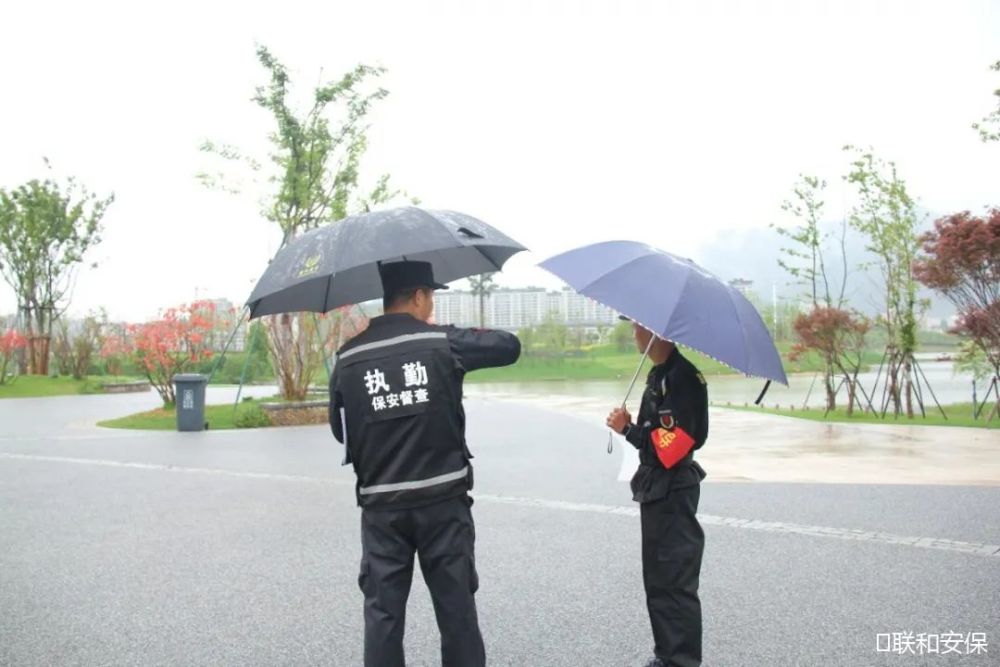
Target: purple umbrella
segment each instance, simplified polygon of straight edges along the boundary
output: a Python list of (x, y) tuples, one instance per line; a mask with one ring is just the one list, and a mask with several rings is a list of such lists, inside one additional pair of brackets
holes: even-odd
[(576, 248), (545, 260), (540, 266), (562, 279), (578, 292), (615, 310), (651, 331), (659, 337), (693, 348), (749, 376), (788, 384), (779, 355), (760, 315), (744, 295), (693, 262), (644, 244), (628, 241), (609, 241)]

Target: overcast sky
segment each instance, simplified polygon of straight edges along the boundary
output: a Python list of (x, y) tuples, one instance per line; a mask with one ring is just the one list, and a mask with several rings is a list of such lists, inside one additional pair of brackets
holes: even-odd
[[(383, 171), (429, 206), (465, 211), (499, 227), (533, 250), (510, 261), (502, 285), (558, 284), (532, 265), (554, 253), (587, 242), (616, 238), (641, 240), (699, 260), (732, 231), (762, 228), (781, 219), (779, 206), (799, 172), (817, 173), (831, 181), (829, 210), (837, 218), (851, 203), (840, 179), (846, 164), (842, 144), (870, 145), (895, 162), (924, 208), (946, 212), (999, 204), (1000, 144), (982, 144), (969, 126), (996, 106), (991, 93), (1000, 83), (988, 65), (1000, 58), (1000, 2), (628, 2), (619, 0), (496, 2), (251, 2), (149, 3), (49, 2), (8, 2), (0, 29), (3, 92), (0, 110), (0, 187), (12, 187), (44, 173), (42, 155), (98, 193), (116, 193), (105, 220), (105, 240), (91, 256), (100, 266), (79, 275), (72, 313), (104, 306), (114, 318), (142, 321), (167, 306), (205, 297), (226, 297), (242, 304), (281, 238), (277, 228), (259, 217), (259, 191), (236, 197), (202, 188), (194, 174), (210, 164), (197, 148), (204, 139), (233, 143), (263, 158), (271, 120), (249, 100), (255, 86), (267, 80), (254, 55), (255, 43), (266, 44), (291, 70), (304, 100), (312, 86), (361, 62), (385, 65), (390, 96), (376, 110), (364, 176), (370, 184)], [(13, 292), (0, 284), (0, 313), (14, 311)], [(741, 274), (739, 265), (705, 267), (728, 278)]]

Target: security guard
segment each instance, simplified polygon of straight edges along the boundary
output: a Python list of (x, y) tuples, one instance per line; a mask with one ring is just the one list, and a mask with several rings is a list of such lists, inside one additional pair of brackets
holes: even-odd
[[(643, 577), (654, 640), (654, 657), (645, 667), (689, 667), (701, 664), (702, 646), (701, 606), (698, 595), (699, 577), (704, 546), (704, 534), (696, 516), (704, 470), (693, 458), (693, 452), (704, 444), (708, 433), (707, 387), (703, 376), (669, 341), (657, 338), (649, 348), (649, 357), (655, 364), (648, 374), (637, 422), (633, 424), (627, 409), (615, 408), (608, 417), (607, 425), (624, 436), (639, 452), (640, 464), (630, 483), (634, 500), (640, 503)], [(636, 345), (644, 351), (654, 334), (633, 322)]]
[(465, 373), (479, 368), (508, 365), (518, 360), (521, 345), (515, 335), (499, 331), (466, 329), (428, 324), (433, 310), (433, 289), (447, 289), (434, 281), (430, 263), (408, 261), (380, 264), (385, 315), (371, 319), (368, 328), (341, 348), (330, 386), (330, 423), (335, 437), (345, 445), (357, 476), (356, 492), (361, 514), (362, 555), (359, 584), (365, 599), (364, 664), (368, 667), (400, 667), (404, 665), (403, 639), (406, 604), (411, 584), (415, 552), (431, 595), (441, 636), (442, 664), (446, 667), (475, 667), (485, 665), (484, 645), (479, 629), (474, 595), (479, 585), (474, 560), (475, 529), (471, 513), (472, 455), (465, 443), (462, 386)]

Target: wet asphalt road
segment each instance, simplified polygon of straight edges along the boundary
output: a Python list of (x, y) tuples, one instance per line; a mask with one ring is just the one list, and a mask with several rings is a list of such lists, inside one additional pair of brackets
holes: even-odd
[[(361, 597), (357, 587), (359, 510), (354, 506), (352, 473), (339, 465), (340, 454), (325, 427), (195, 434), (112, 432), (91, 427), (93, 420), (125, 413), (149, 398), (77, 397), (0, 402), (0, 665), (361, 665)], [(1000, 553), (1000, 487), (844, 485), (712, 482), (710, 468), (700, 506), (708, 539), (702, 576), (706, 665), (1000, 665)], [(600, 426), (527, 406), (477, 399), (468, 401), (470, 447), (476, 455), (478, 602), (489, 662), (493, 665), (641, 665), (652, 650), (641, 585), (638, 521), (625, 484), (617, 480), (621, 458), (605, 454), (606, 433)], [(877, 634), (890, 633), (986, 633), (988, 655), (903, 656), (876, 652)], [(408, 665), (439, 665), (436, 625), (426, 589), (417, 575), (410, 601), (407, 634)]]

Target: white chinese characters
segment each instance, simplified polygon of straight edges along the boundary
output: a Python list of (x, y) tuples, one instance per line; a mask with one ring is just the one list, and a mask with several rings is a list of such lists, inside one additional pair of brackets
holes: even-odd
[(386, 380), (384, 373), (380, 370), (376, 368), (368, 371), (365, 375), (365, 382), (368, 394), (373, 396), (382, 390), (389, 391), (390, 387)]
[(942, 633), (915, 633), (907, 630), (907, 632), (879, 633), (876, 637), (876, 652), (903, 655), (928, 655), (937, 654), (942, 655), (951, 653), (963, 655), (983, 655), (988, 653), (988, 644), (985, 632), (972, 632), (964, 633), (951, 631)]
[(430, 394), (428, 370), (421, 361), (416, 361), (403, 364), (401, 368), (404, 387), (415, 387), (398, 392), (392, 392), (384, 372), (377, 368), (368, 369), (364, 377), (365, 387), (370, 398), (373, 410), (378, 412), (430, 402)]
[(408, 363), (403, 365), (404, 383), (405, 387), (420, 386), (427, 385), (428, 381), (427, 369), (421, 362)]

